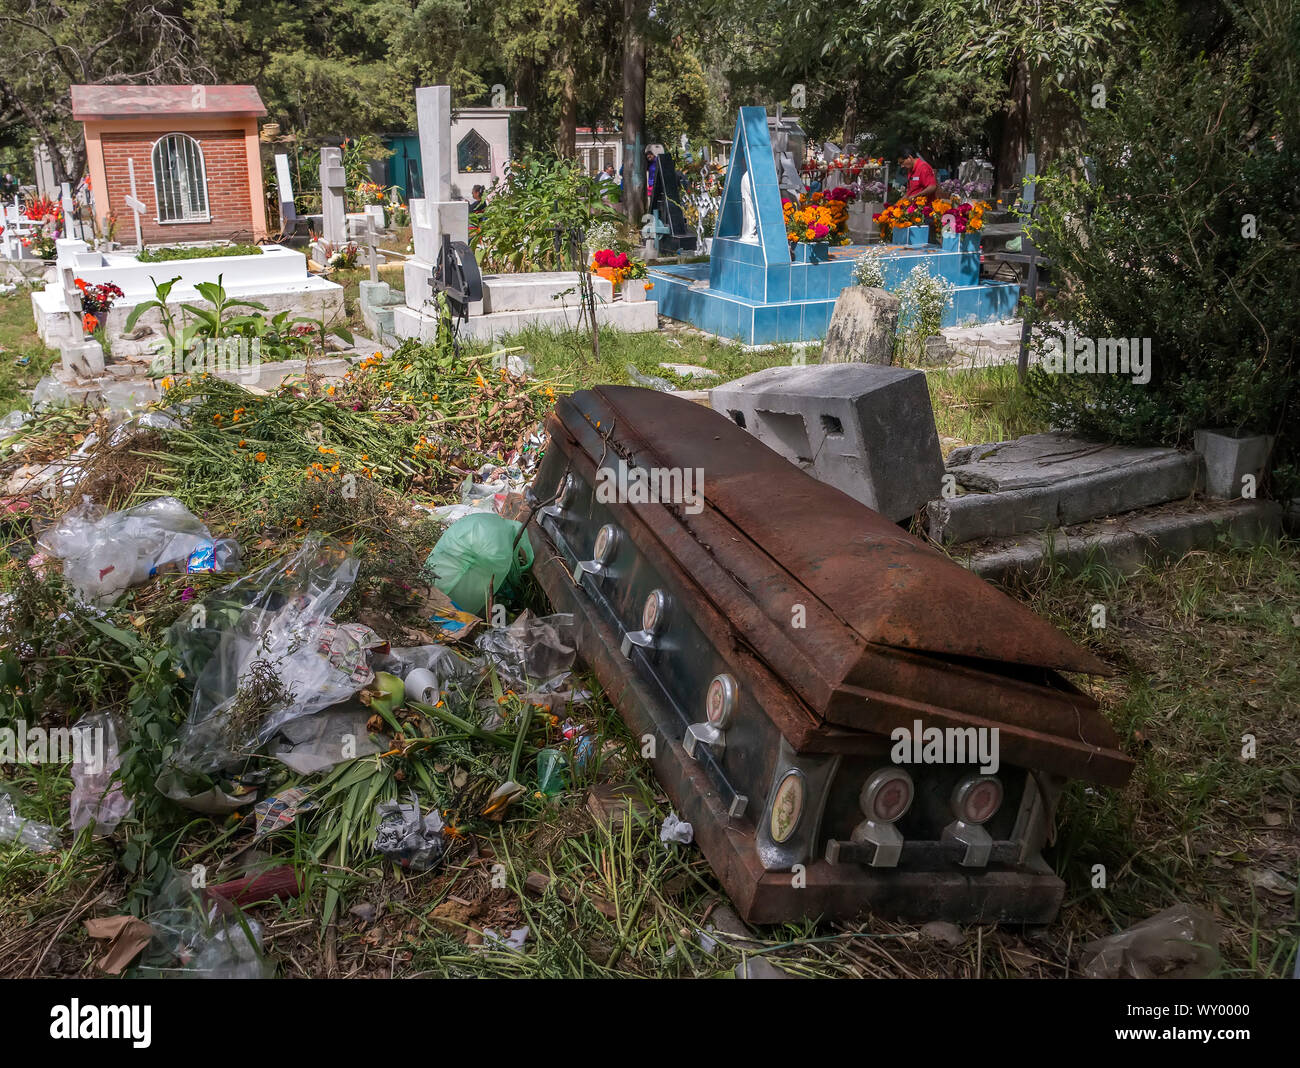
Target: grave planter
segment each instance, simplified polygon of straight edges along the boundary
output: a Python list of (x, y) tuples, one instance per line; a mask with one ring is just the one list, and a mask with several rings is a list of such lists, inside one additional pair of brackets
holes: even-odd
[(623, 284), (623, 301), (631, 303), (645, 302), (646, 298), (646, 287), (648, 279), (630, 279)]
[(978, 233), (974, 232), (956, 233), (945, 231), (942, 235), (942, 249), (946, 252), (959, 252), (966, 253), (980, 251), (980, 239)]
[(819, 263), (826, 262), (829, 258), (829, 243), (824, 241), (816, 242), (795, 242), (792, 252), (793, 261), (797, 263)]
[(929, 242), (929, 228), (923, 225), (894, 228), (891, 233), (891, 244), (915, 247), (926, 246)]

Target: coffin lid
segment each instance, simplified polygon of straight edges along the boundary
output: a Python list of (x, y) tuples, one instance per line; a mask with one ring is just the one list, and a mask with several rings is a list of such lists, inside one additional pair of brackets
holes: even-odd
[[(638, 466), (702, 469), (706, 505), (725, 518), (867, 642), (921, 653), (1100, 675), (1113, 674), (1110, 668), (1032, 611), (845, 493), (808, 475), (723, 416), (697, 404), (657, 391), (623, 386), (602, 386), (562, 399), (555, 414), (573, 430), (600, 422), (600, 431)], [(724, 568), (728, 552), (753, 551), (724, 543), (709, 546)], [(680, 519), (689, 529), (692, 517), (678, 511)]]

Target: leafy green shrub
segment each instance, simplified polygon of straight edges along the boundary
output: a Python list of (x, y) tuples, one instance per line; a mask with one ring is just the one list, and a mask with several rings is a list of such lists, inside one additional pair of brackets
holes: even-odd
[(262, 254), (263, 250), (260, 246), (247, 244), (230, 244), (215, 246), (190, 248), (173, 246), (146, 249), (137, 254), (139, 262), (150, 263), (189, 259), (196, 259), (216, 257), (253, 255)]
[[(1136, 69), (1115, 86), (1106, 108), (1091, 113), (1084, 137), (1092, 181), (1061, 161), (1039, 180), (1036, 242), (1051, 262), (1061, 291), (1036, 317), (1067, 323), (1077, 339), (1150, 338), (1150, 382), (1137, 384), (1129, 374), (1050, 374), (1036, 367), (1027, 384), (1036, 410), (1060, 429), (1137, 444), (1186, 444), (1200, 426), (1281, 435), (1274, 456), (1276, 481), (1293, 481), (1297, 461), (1295, 380), (1300, 339), (1300, 277), (1294, 258), (1300, 235), (1300, 123), (1294, 101), (1300, 92), (1300, 7), (1275, 0), (1257, 0), (1237, 11), (1235, 41), (1213, 56), (1178, 62), (1165, 42), (1153, 41), (1140, 51)], [(1060, 331), (1043, 328), (1045, 337), (1061, 337)]]
[(488, 270), (513, 272), (562, 269), (573, 266), (566, 237), (557, 253), (556, 228), (581, 230), (584, 234), (599, 223), (619, 224), (622, 218), (603, 201), (601, 182), (583, 171), (580, 161), (531, 154), (513, 163), (506, 182), (495, 189), (478, 221), (478, 230), (474, 240), (482, 265)]

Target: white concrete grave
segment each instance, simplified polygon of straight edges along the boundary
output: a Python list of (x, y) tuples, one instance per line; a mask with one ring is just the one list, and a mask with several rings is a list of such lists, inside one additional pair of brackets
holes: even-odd
[[(119, 336), (134, 305), (155, 298), (155, 283), (177, 278), (167, 302), (175, 310), (181, 303), (205, 304), (195, 285), (220, 280), (231, 299), (253, 300), (266, 305), (271, 313), (287, 309), (302, 315), (330, 318), (343, 310), (343, 287), (308, 273), (305, 254), (279, 245), (263, 245), (261, 254), (183, 259), (143, 264), (133, 252), (92, 252), (83, 241), (60, 239), (56, 243), (60, 276), (67, 270), (91, 285), (112, 282), (124, 291), (110, 310), (106, 327), (115, 356), (145, 350), (151, 338), (137, 339), (134, 343)], [(80, 295), (70, 309), (64, 290), (56, 284), (30, 295), (37, 329), (43, 341), (52, 347), (79, 338)], [(150, 326), (160, 321), (157, 309), (144, 314), (139, 323)], [(69, 329), (69, 310), (76, 310), (77, 331)]]

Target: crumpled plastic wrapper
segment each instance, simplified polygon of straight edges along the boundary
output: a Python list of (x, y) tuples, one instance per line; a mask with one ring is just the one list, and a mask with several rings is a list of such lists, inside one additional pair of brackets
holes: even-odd
[(527, 925), (518, 929), (514, 929), (507, 935), (503, 935), (491, 928), (484, 928), (483, 933), (483, 941), (478, 948), (482, 950), (504, 950), (521, 954), (530, 930)]
[(1179, 904), (1163, 911), (1116, 934), (1090, 942), (1083, 947), (1080, 960), (1083, 974), (1089, 978), (1206, 978), (1216, 971), (1222, 963), (1218, 947), (1223, 935), (1211, 914), (1194, 906)]
[(486, 629), (475, 640), (475, 644), (495, 666), (501, 679), (515, 689), (548, 693), (564, 689), (576, 657), (577, 626), (573, 614), (565, 613), (536, 618), (526, 609), (507, 627)]
[(407, 804), (394, 800), (379, 803), (375, 809), (379, 819), (374, 846), (377, 851), (413, 873), (420, 873), (431, 869), (440, 862), (445, 848), (444, 823), (438, 810), (434, 810), (421, 817), (418, 802), (412, 793), (411, 803)]
[(660, 842), (688, 845), (693, 842), (693, 825), (680, 819), (675, 812), (671, 811), (665, 819), (660, 831)]

